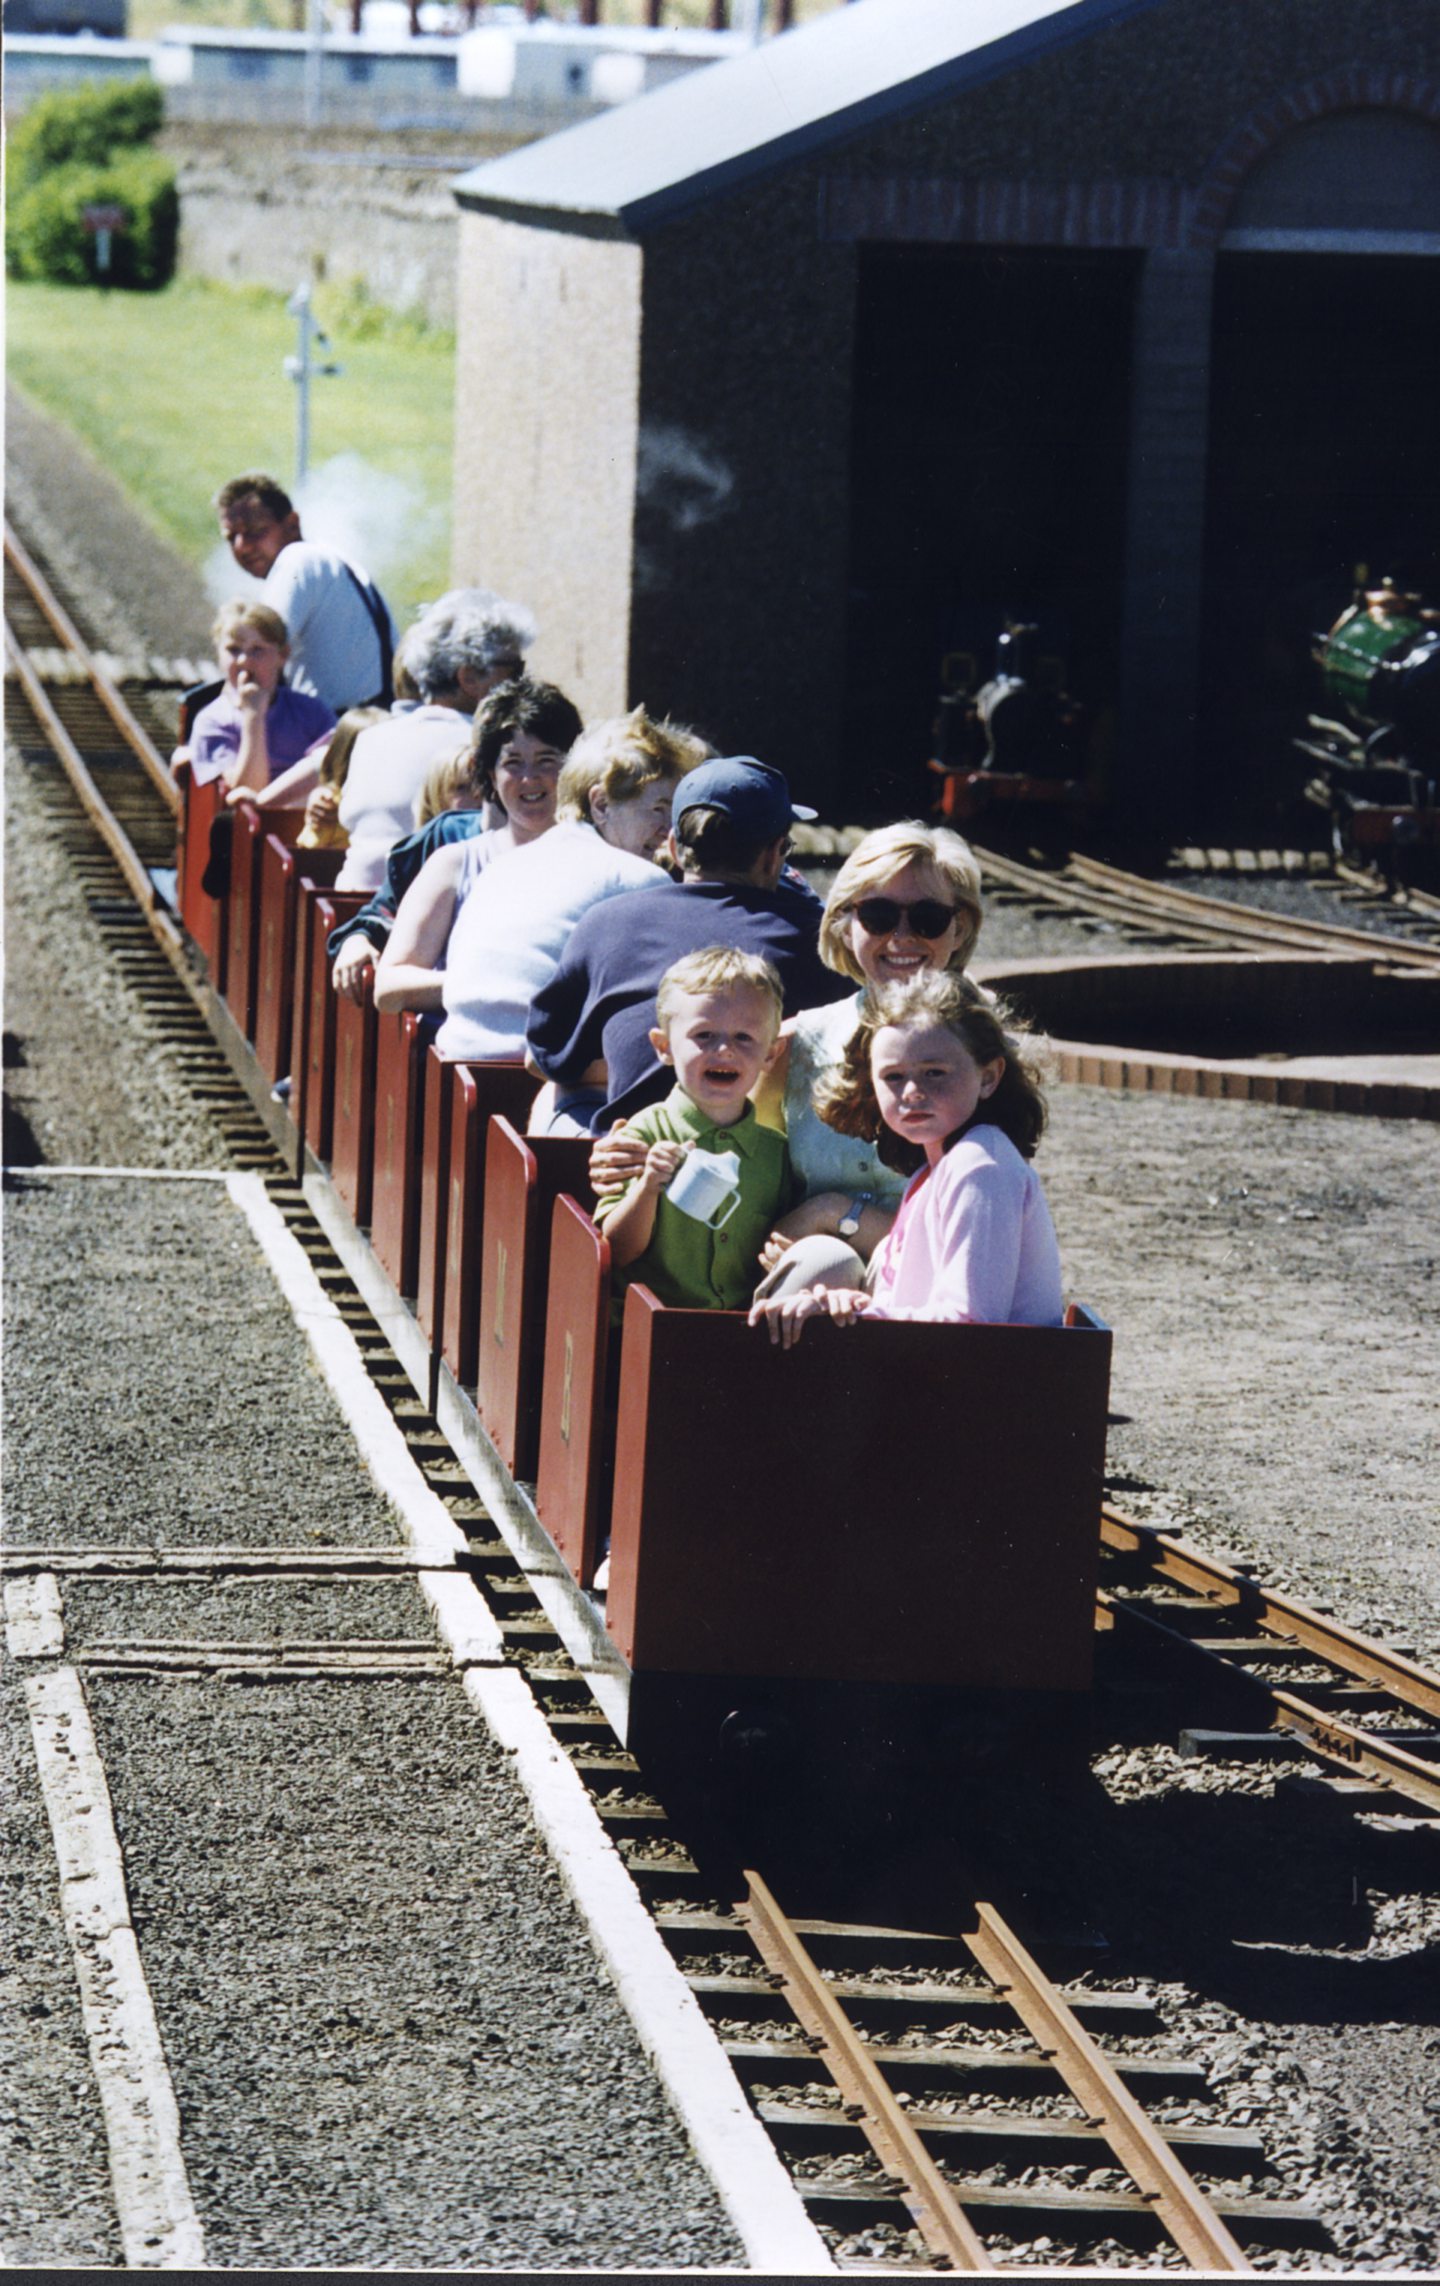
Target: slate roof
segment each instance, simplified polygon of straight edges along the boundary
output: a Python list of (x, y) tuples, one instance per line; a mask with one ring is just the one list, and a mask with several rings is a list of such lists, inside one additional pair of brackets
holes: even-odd
[(863, 129), (894, 121), (1160, 4), (1158, 0), (864, 0), (855, 0), (802, 29), (768, 40), (737, 57), (704, 67), (615, 110), (483, 164), (460, 177), (452, 187), (461, 206), (563, 230), (637, 237), (713, 197), (807, 157)]

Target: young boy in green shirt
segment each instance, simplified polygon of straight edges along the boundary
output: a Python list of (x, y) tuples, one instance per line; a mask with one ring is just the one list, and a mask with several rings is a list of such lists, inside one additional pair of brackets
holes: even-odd
[[(595, 1213), (610, 1243), (612, 1262), (625, 1284), (642, 1280), (667, 1307), (748, 1309), (757, 1279), (761, 1248), (792, 1200), (786, 1144), (777, 1133), (758, 1124), (749, 1096), (777, 1054), (782, 1008), (781, 981), (771, 962), (729, 947), (713, 946), (688, 955), (668, 969), (657, 992), (657, 1024), (650, 1036), (658, 1056), (675, 1069), (677, 1084), (666, 1099), (629, 1121), (628, 1132), (649, 1144), (644, 1170), (624, 1191), (602, 1198)], [(734, 1153), (739, 1161), (739, 1197), (733, 1211), (718, 1228), (691, 1216), (663, 1195), (691, 1148)]]

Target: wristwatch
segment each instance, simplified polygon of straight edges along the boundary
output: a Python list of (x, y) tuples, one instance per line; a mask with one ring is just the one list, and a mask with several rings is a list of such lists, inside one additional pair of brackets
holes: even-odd
[(862, 1191), (853, 1194), (845, 1211), (837, 1225), (838, 1234), (848, 1239), (857, 1235), (863, 1210), (874, 1203), (874, 1193)]

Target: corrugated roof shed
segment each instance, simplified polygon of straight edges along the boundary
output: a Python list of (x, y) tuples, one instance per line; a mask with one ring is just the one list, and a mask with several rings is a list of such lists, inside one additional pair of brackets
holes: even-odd
[(952, 0), (859, 0), (802, 29), (762, 43), (744, 55), (707, 67), (615, 111), (486, 163), (457, 179), (454, 195), (468, 208), (568, 230), (637, 237), (705, 201), (874, 125), (890, 122), (1160, 4), (1158, 0)]

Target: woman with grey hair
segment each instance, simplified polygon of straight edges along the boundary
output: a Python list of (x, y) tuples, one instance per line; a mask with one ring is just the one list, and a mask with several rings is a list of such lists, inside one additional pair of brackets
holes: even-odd
[(332, 830), (337, 820), (351, 842), (341, 883), (345, 888), (378, 888), (389, 848), (414, 828), (414, 804), (432, 767), (466, 744), (473, 712), (488, 692), (523, 672), (524, 655), (537, 634), (530, 612), (482, 587), (449, 591), (422, 611), (399, 639), (394, 655), (395, 710), (356, 739), (343, 790), (318, 784), (323, 747), (316, 748), (264, 790), (258, 807), (292, 807), (304, 803), (311, 833)]
[[(532, 615), (484, 588), (452, 590), (430, 606), (405, 633), (398, 655), (419, 701), (358, 737), (338, 805), (338, 819), (350, 842), (336, 887), (372, 891), (381, 885), (390, 848), (414, 829), (416, 803), (431, 769), (466, 746), (474, 710), (490, 691), (523, 672), (524, 653), (536, 636)], [(318, 791), (308, 809), (319, 807)]]

